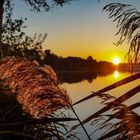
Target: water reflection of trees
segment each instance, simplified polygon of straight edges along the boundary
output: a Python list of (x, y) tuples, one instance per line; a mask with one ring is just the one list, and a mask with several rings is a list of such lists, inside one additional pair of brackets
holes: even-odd
[(103, 72), (105, 73), (101, 72), (97, 73), (99, 72), (59, 72), (57, 73), (58, 77), (60, 83), (76, 83), (84, 81), (82, 80), (86, 80), (90, 83), (93, 83), (91, 82), (99, 76), (100, 76), (100, 77), (109, 75), (113, 73), (112, 71), (107, 71), (109, 72)]
[(97, 74), (98, 73), (90, 73), (86, 72), (88, 73), (84, 72), (59, 72), (58, 75), (60, 82), (61, 83), (75, 83), (80, 82), (84, 80), (87, 80), (90, 84), (95, 78), (96, 80)]

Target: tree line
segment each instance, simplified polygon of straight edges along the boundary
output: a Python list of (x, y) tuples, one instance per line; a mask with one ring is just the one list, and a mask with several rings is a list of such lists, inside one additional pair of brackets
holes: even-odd
[(80, 72), (95, 72), (96, 74), (97, 70), (99, 74), (101, 72), (107, 73), (111, 72), (115, 70), (115, 66), (110, 62), (102, 61), (96, 62), (98, 61), (91, 56), (89, 56), (85, 59), (80, 57), (71, 57), (73, 56), (63, 57), (59, 56), (51, 52), (51, 50), (45, 50), (45, 55), (43, 59), (43, 64), (49, 65), (54, 69), (57, 71), (63, 71)]
[[(24, 31), (24, 29), (28, 27), (25, 24), (25, 23), (27, 19), (20, 18), (18, 19), (14, 19), (13, 16), (13, 4), (12, 0), (2, 0), (0, 3), (1, 8), (0, 23), (0, 53), (0, 58), (6, 57), (7, 56), (11, 56), (27, 58), (31, 60), (36, 60), (40, 65), (46, 64), (51, 65), (55, 70), (60, 71), (76, 71), (93, 72), (97, 71), (102, 73), (114, 71), (115, 70), (115, 66), (111, 63), (103, 61), (99, 62), (98, 62), (90, 56), (85, 59), (78, 57), (71, 57), (71, 56), (64, 58), (56, 55), (49, 50), (47, 50), (43, 51), (42, 46), (42, 45), (47, 37), (47, 33), (41, 34), (34, 34), (32, 37), (27, 35)], [(30, 5), (36, 12), (40, 12), (44, 10), (48, 11), (50, 9), (51, 5), (47, 5), (47, 1), (45, 0), (40, 2), (40, 4), (35, 2), (31, 0), (26, 0), (26, 3)], [(58, 1), (54, 1), (52, 0), (52, 5), (55, 6), (61, 6), (71, 0)]]

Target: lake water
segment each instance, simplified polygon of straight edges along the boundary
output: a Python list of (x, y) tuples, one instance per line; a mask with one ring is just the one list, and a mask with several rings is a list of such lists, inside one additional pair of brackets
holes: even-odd
[[(92, 78), (90, 78), (90, 75), (81, 77), (79, 78), (76, 77), (76, 74), (68, 73), (65, 74), (64, 82), (61, 86), (66, 89), (71, 98), (73, 102), (74, 103), (79, 100), (89, 95), (93, 92), (97, 91), (109, 85), (118, 81), (131, 75), (129, 72), (122, 72), (114, 71), (114, 72), (109, 74), (103, 75), (92, 75)], [(87, 101), (81, 103), (75, 106), (74, 107), (74, 108), (78, 115), (81, 120), (83, 120), (103, 107), (103, 106), (101, 103), (102, 100), (100, 98), (96, 97), (94, 97), (94, 98)], [(136, 80), (130, 83), (119, 87), (108, 92), (107, 93), (113, 96), (118, 97), (122, 95), (128, 91), (133, 88), (140, 83), (140, 80)], [(130, 105), (135, 102), (138, 102), (140, 98), (140, 95), (138, 94), (137, 94), (123, 103)], [(95, 128), (94, 126), (89, 123), (85, 126), (85, 127), (90, 135), (92, 133)], [(86, 140), (87, 138), (84, 132), (81, 132), (83, 131), (78, 129), (76, 130), (80, 132), (79, 136), (81, 140)], [(97, 132), (92, 135), (91, 136), (91, 138), (95, 140), (99, 137), (101, 132)], [(138, 110), (139, 108), (136, 110), (139, 114), (140, 111)], [(70, 78), (65, 78), (68, 76)], [(76, 80), (73, 79), (77, 78), (76, 79)], [(72, 79), (74, 80), (69, 80)]]

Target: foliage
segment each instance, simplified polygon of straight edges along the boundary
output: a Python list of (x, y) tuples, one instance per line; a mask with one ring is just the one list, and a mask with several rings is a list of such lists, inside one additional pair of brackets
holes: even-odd
[(25, 3), (29, 5), (33, 8), (31, 9), (38, 12), (41, 12), (43, 10), (44, 11), (48, 11), (52, 8), (56, 7), (57, 6), (63, 6), (65, 4), (70, 2), (71, 1), (73, 0), (50, 0), (49, 2), (46, 0), (36, 0), (38, 1), (34, 0), (24, 0), (22, 1), (27, 2)]
[(43, 53), (42, 48), (42, 44), (46, 38), (47, 34), (41, 35), (43, 34), (36, 35), (38, 34), (34, 34), (34, 36), (32, 37), (27, 36), (23, 30), (27, 27), (24, 25), (24, 21), (27, 19), (23, 20), (22, 18), (20, 19), (16, 19), (14, 20), (12, 19), (13, 7), (11, 3), (12, 3), (11, 1), (7, 0), (5, 4), (5, 21), (3, 25), (2, 40), (2, 57), (9, 56), (23, 57), (28, 58), (31, 60), (36, 60), (39, 62), (41, 62), (41, 56)]
[[(102, 61), (96, 62), (98, 61), (91, 56), (89, 56), (85, 59), (80, 57), (75, 57), (71, 56), (65, 57), (58, 56), (50, 51), (51, 50), (45, 50), (45, 56), (43, 60), (43, 63), (49, 65), (51, 65), (53, 69), (54, 69), (59, 72), (59, 71), (76, 72), (91, 73), (95, 72), (95, 73), (97, 72), (98, 74), (103, 73), (101, 74), (109, 73), (113, 72), (115, 70), (115, 66), (110, 62)], [(107, 68), (108, 66), (109, 70), (105, 68)]]
[[(32, 37), (27, 36), (23, 30), (23, 29), (27, 27), (24, 24), (25, 20), (21, 18), (22, 19), (17, 19), (13, 20), (12, 17), (12, 13), (13, 9), (12, 0), (4, 0), (0, 1), (0, 8), (4, 10), (0, 10), (0, 57), (11, 56), (21, 57), (25, 57), (30, 59), (32, 60), (36, 60), (40, 63), (42, 62), (41, 59), (43, 58), (41, 58), (43, 54), (42, 48), (42, 44), (46, 38), (47, 34), (45, 33), (44, 35), (40, 34), (38, 35), (36, 34)], [(31, 0), (23, 0), (26, 4), (31, 6), (32, 10), (39, 12), (44, 11), (48, 11), (52, 8), (58, 6), (62, 6), (65, 4), (70, 2), (72, 0), (52, 0), (48, 2), (47, 0), (37, 0), (39, 1)], [(5, 18), (5, 19), (2, 18), (6, 17)]]

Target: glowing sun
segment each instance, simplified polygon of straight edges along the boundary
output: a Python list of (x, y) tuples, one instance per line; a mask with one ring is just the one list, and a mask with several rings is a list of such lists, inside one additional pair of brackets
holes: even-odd
[(120, 62), (120, 58), (118, 57), (114, 57), (116, 58), (113, 58), (112, 62), (116, 65), (118, 65)]

